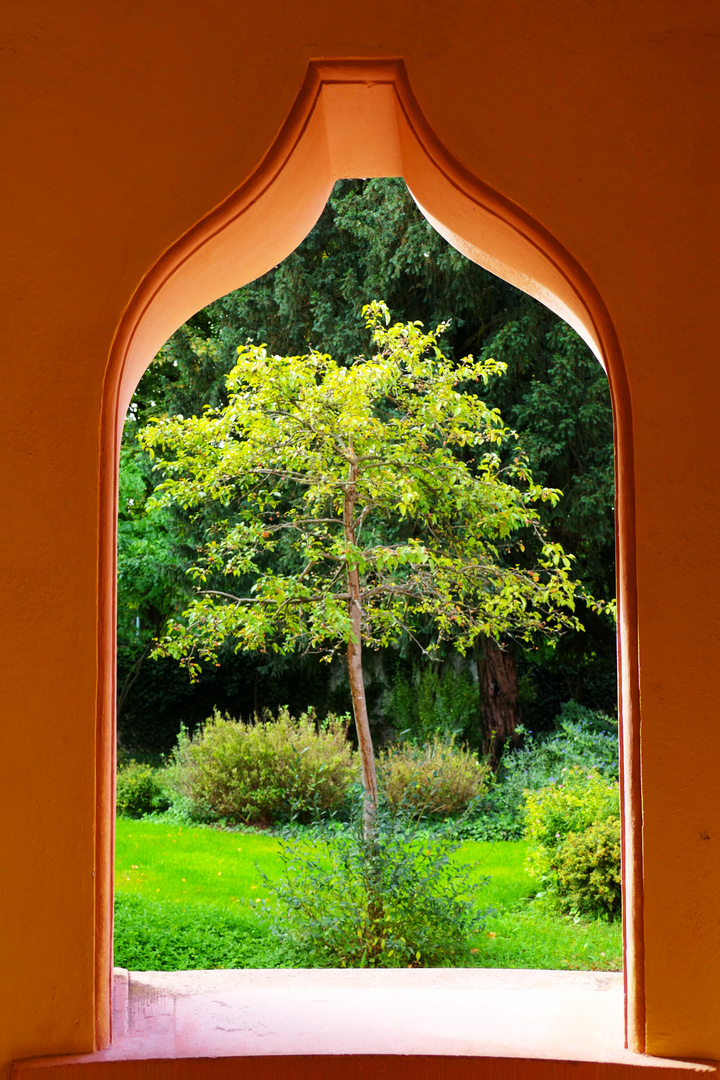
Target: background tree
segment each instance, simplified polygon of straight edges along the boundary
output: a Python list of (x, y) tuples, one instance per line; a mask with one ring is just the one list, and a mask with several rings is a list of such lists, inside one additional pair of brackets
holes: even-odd
[[(173, 503), (203, 511), (209, 500), (234, 514), (214, 524), (193, 577), (203, 586), (178, 621), (172, 621), (160, 649), (197, 667), (197, 658), (212, 660), (228, 638), (240, 649), (345, 651), (362, 766), (368, 823), (374, 818), (377, 790), (362, 665), (363, 645), (380, 649), (421, 630), (465, 653), (479, 636), (499, 640), (509, 633), (529, 643), (540, 635), (553, 639), (565, 628), (577, 625), (572, 613), (577, 583), (570, 576), (570, 560), (559, 545), (546, 538), (535, 506), (558, 500), (559, 492), (536, 485), (517, 447), (504, 465), (497, 450), (516, 441), (498, 413), (477, 396), (478, 387), (502, 369), (492, 360), (450, 363), (438, 348), (438, 334), (425, 334), (416, 323), (388, 325), (387, 307), (376, 302), (365, 309), (377, 354), (346, 367), (317, 352), (301, 357), (273, 357), (262, 347), (246, 345), (228, 379), (229, 404), (196, 417), (155, 420), (140, 433), (145, 448), (165, 450), (159, 466), (167, 476), (152, 502), (158, 507)], [(236, 586), (214, 584), (217, 575)], [(536, 550), (529, 559), (526, 535)]]
[[(146, 506), (154, 485), (148, 460), (137, 443), (127, 440), (121, 448), (117, 542), (118, 558), (117, 608), (118, 614), (118, 651), (123, 660), (124, 676), (118, 685), (118, 724), (122, 732), (125, 705), (150, 651), (154, 639), (163, 632), (168, 616), (181, 607), (180, 597), (188, 591), (184, 565), (180, 562), (173, 536), (174, 522), (166, 510)], [(137, 430), (137, 424), (131, 420), (132, 429)]]

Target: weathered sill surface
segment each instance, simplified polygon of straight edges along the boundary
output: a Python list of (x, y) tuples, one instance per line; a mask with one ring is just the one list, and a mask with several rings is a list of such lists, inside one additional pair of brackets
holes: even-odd
[[(621, 974), (609, 973), (450, 969), (369, 971), (347, 970), (232, 970), (166, 973), (129, 973), (117, 968), (115, 976), (113, 1044), (109, 1049), (88, 1055), (37, 1059), (15, 1065), (16, 1080), (29, 1080), (49, 1067), (71, 1076), (77, 1067), (88, 1066), (93, 1074), (174, 1078), (247, 1075), (297, 1078), (306, 1074), (310, 1058), (315, 1063), (308, 1076), (333, 1075), (410, 1076), (577, 1077), (622, 1077), (639, 1067), (686, 1074), (701, 1072), (717, 1077), (716, 1065), (645, 1057), (626, 1050), (623, 1044), (623, 983)], [(354, 1060), (341, 1068), (337, 1058)]]

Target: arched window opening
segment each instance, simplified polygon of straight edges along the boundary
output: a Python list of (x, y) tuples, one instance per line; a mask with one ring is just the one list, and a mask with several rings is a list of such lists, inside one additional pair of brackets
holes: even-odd
[[(393, 320), (443, 326), (439, 346), (456, 363), (469, 354), (499, 360), (507, 370), (466, 391), (481, 396), (519, 435), (505, 440), (499, 451), (505, 468), (524, 453), (536, 484), (565, 492), (562, 499), (539, 502), (539, 525), (575, 559), (571, 575), (604, 604), (614, 597), (614, 513), (612, 412), (606, 376), (587, 346), (568, 326), (539, 303), (464, 257), (435, 232), (399, 178), (338, 181), (316, 226), (292, 255), (265, 276), (200, 310), (169, 339), (143, 377), (128, 410), (121, 453), (118, 564), (118, 659), (119, 808), (133, 817), (174, 807), (170, 820), (119, 823), (116, 889), (116, 964), (136, 970), (272, 966), (289, 960), (254, 912), (266, 893), (261, 876), (249, 877), (255, 860), (275, 874), (278, 860), (270, 835), (192, 833), (198, 822), (287, 825), (288, 815), (309, 818), (308, 793), (285, 791), (278, 764), (270, 783), (252, 759), (234, 757), (235, 781), (216, 767), (206, 776), (189, 739), (215, 712), (246, 721), (311, 712), (320, 721), (354, 714), (343, 656), (336, 652), (330, 665), (319, 647), (279, 654), (266, 647), (234, 650), (231, 638), (191, 681), (174, 656), (148, 660), (150, 651), (198, 591), (191, 572), (207, 542), (221, 541), (236, 523), (237, 505), (202, 497), (192, 513), (180, 505), (152, 506), (147, 500), (167, 473), (155, 471), (179, 451), (157, 446), (152, 459), (137, 441), (152, 419), (201, 417), (228, 404), (227, 378), (247, 340), (267, 343), (272, 354), (296, 357), (314, 347), (348, 365), (374, 348), (360, 308), (376, 296), (387, 300)], [(540, 629), (524, 640), (519, 627), (495, 638), (481, 633), (461, 655), (451, 637), (432, 654), (436, 625), (420, 625), (365, 658), (365, 687), (375, 750), (394, 745), (382, 758), (387, 793), (409, 805), (411, 788), (422, 781), (430, 821), (459, 811), (474, 798), (480, 808), (462, 824), (466, 858), (477, 860), (477, 907), (491, 911), (454, 961), (461, 965), (618, 969), (621, 965), (620, 924), (596, 923), (593, 914), (617, 915), (619, 883), (619, 819), (617, 802), (616, 663), (613, 619), (578, 598), (579, 628), (548, 640)], [(603, 843), (616, 849), (616, 866), (588, 867), (604, 880), (590, 896), (573, 842), (567, 845), (575, 884), (564, 888), (555, 912), (538, 902), (520, 914), (518, 901), (548, 889), (526, 872), (524, 791), (551, 792), (564, 786), (570, 799), (607, 800), (586, 813), (604, 815)], [(324, 807), (346, 815), (351, 772), (346, 771), (331, 799)], [(185, 732), (173, 773), (151, 771), (175, 749), (181, 723)], [(557, 853), (536, 843), (534, 875)], [(582, 831), (584, 822), (556, 817), (552, 830)], [(521, 529), (517, 536), (529, 557), (538, 538)], [(371, 962), (392, 965), (393, 941)], [(244, 767), (256, 788), (249, 793), (235, 775)], [(233, 592), (236, 584), (220, 575), (211, 587)], [(483, 874), (500, 875), (483, 896)], [(287, 566), (289, 549), (268, 556)], [(533, 804), (542, 821), (544, 793)], [(227, 738), (211, 725), (207, 739)], [(427, 793), (436, 784), (437, 808)]]
[[(335, 179), (356, 176), (405, 177), (422, 213), (455, 248), (542, 301), (577, 329), (609, 371), (616, 427), (617, 470), (621, 480), (618, 543), (623, 567), (620, 628), (621, 748), (625, 804), (624, 857), (627, 1037), (633, 1049), (643, 1048), (642, 918), (639, 834), (637, 692), (634, 598), (631, 431), (624, 373), (608, 316), (590, 281), (558, 242), (526, 215), (468, 174), (435, 137), (411, 94), (401, 62), (313, 64), (289, 118), (260, 168), (235, 194), (169, 250), (148, 275), (126, 313), (117, 338), (106, 384), (105, 441), (108, 515), (116, 496), (113, 486), (124, 416), (138, 379), (167, 336), (195, 310), (238, 285), (258, 278), (302, 240), (322, 211)], [(108, 1041), (111, 873), (109, 854), (112, 826), (107, 813), (109, 772), (101, 772), (98, 787), (98, 850), (102, 856), (97, 882), (97, 932), (98, 1043)], [(109, 766), (112, 756), (105, 718), (112, 714), (109, 643), (114, 632), (107, 606), (101, 631), (102, 657), (99, 745), (100, 757)], [(108, 589), (113, 565), (114, 535), (106, 531), (101, 547), (101, 580)]]

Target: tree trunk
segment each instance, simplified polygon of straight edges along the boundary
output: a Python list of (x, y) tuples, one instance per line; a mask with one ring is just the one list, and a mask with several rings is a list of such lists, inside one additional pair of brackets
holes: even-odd
[(489, 638), (484, 644), (483, 652), (477, 657), (477, 669), (480, 689), (482, 737), (481, 742), (482, 753), (487, 757), (493, 769), (497, 768), (505, 744), (509, 741), (513, 744), (517, 744), (516, 727), (520, 721), (517, 669), (514, 656), (510, 649), (502, 650)]
[(153, 638), (150, 638), (137, 659), (126, 675), (126, 676), (118, 695), (116, 711), (116, 720), (119, 723), (123, 715), (125, 705), (130, 692), (140, 673), (144, 661), (148, 656), (154, 642)]
[[(377, 784), (374, 754), (366, 703), (362, 664), (362, 606), (358, 568), (348, 568), (347, 578), (349, 598), (348, 609), (351, 625), (351, 636), (348, 642), (347, 653), (348, 672), (354, 716), (361, 762), (364, 793), (364, 825), (366, 837), (372, 832), (377, 804)], [(344, 506), (344, 531), (346, 543), (352, 547), (356, 543), (354, 516), (357, 474), (357, 460), (350, 445), (351, 462), (345, 491)]]

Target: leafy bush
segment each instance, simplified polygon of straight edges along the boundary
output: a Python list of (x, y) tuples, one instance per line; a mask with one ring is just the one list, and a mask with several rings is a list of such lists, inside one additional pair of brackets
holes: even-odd
[(617, 783), (594, 773), (585, 773), (577, 766), (566, 771), (561, 782), (528, 794), (526, 813), (526, 837), (530, 842), (528, 853), (528, 868), (541, 878), (549, 893), (555, 896), (563, 909), (595, 914), (603, 913), (612, 917), (620, 910), (620, 891), (619, 790)]
[(437, 734), (422, 747), (403, 742), (385, 750), (378, 756), (378, 778), (388, 803), (394, 810), (403, 809), (417, 816), (428, 814), (446, 816), (463, 810), (480, 795), (489, 773), (488, 767), (478, 761), (477, 757), (468, 750), (455, 745), (453, 737), (445, 738)]
[(524, 747), (518, 750), (505, 752), (494, 784), (490, 786), (479, 808), (479, 816), (467, 828), (467, 836), (481, 840), (520, 839), (524, 833), (526, 792), (539, 790), (553, 783), (560, 783), (567, 770), (576, 767), (586, 772), (595, 772), (609, 779), (617, 779), (619, 771), (617, 723), (613, 718), (587, 709), (574, 702), (564, 704), (557, 719), (557, 731), (543, 738), (535, 738), (524, 732)]
[(329, 828), (286, 841), (283, 856), (285, 867), (281, 881), (267, 883), (280, 901), (281, 910), (272, 931), (295, 951), (303, 966), (338, 967), (360, 967), (453, 966), (469, 960), (468, 935), (482, 929), (484, 913), (479, 913), (472, 898), (478, 887), (469, 883), (470, 866), (460, 865), (449, 858), (460, 844), (448, 828), (431, 833), (418, 827), (417, 819), (379, 806), (373, 832), (368, 838), (363, 832), (361, 803), (350, 826)]
[(136, 762), (131, 762), (118, 769), (116, 785), (116, 811), (120, 814), (137, 817), (147, 814), (166, 810), (170, 804), (166, 789), (164, 771)]
[(264, 824), (285, 820), (293, 816), (307, 820), (314, 812), (336, 810), (345, 800), (357, 773), (356, 756), (347, 740), (348, 718), (331, 716), (318, 728), (312, 710), (294, 720), (284, 708), (276, 720), (266, 719), (249, 725), (215, 713), (192, 739), (185, 730), (181, 731), (170, 772), (172, 786), (181, 797), (189, 798), (200, 817)]
[(577, 913), (594, 916), (603, 915), (611, 919), (615, 918), (621, 912), (621, 877), (620, 822), (618, 817), (610, 817), (578, 833), (570, 833), (557, 848), (552, 863), (556, 876), (558, 896), (563, 906)]
[(421, 744), (437, 734), (459, 738), (466, 737), (476, 727), (479, 708), (479, 685), (468, 675), (447, 666), (439, 670), (435, 666), (415, 671), (411, 681), (401, 676), (394, 681), (390, 695), (389, 714), (399, 737), (411, 742)]

